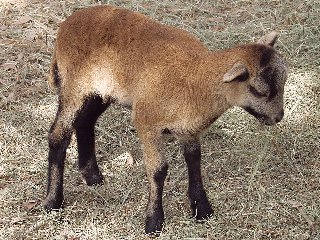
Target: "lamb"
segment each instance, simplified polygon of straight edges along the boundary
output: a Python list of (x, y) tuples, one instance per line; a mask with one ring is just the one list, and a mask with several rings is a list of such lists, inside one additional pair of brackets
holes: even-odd
[(50, 85), (58, 89), (59, 105), (56, 117), (49, 131), (48, 178), (47, 195), (43, 205), (48, 211), (62, 207), (63, 201), (63, 175), (66, 150), (74, 131), (76, 135), (79, 158), (79, 170), (88, 185), (103, 184), (103, 178), (96, 162), (94, 126), (100, 115), (114, 102), (131, 108), (133, 122), (143, 147), (143, 154), (149, 186), (149, 198), (146, 211), (145, 230), (146, 234), (159, 234), (163, 227), (164, 215), (162, 204), (162, 194), (168, 166), (163, 154), (164, 134), (171, 133), (179, 142), (188, 168), (189, 180), (188, 193), (193, 216), (198, 220), (206, 219), (212, 215), (213, 211), (203, 186), (200, 167), (201, 151), (199, 137), (216, 119), (233, 106), (241, 107), (265, 124), (274, 125), (283, 118), (283, 99), (284, 87), (287, 76), (287, 67), (283, 58), (273, 47), (277, 38), (277, 32), (272, 32), (264, 36), (255, 43), (242, 45), (219, 51), (209, 51), (199, 40), (189, 33), (180, 29), (163, 25), (139, 13), (109, 6), (97, 6), (76, 11), (61, 24), (55, 44), (49, 80)]

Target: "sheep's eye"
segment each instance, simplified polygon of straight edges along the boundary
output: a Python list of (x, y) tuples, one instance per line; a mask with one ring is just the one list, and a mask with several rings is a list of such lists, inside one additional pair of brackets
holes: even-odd
[(244, 72), (235, 78), (234, 80), (241, 82), (246, 81), (249, 77), (249, 73), (250, 72), (246, 71)]
[(254, 96), (259, 98), (264, 97), (268, 97), (268, 94), (266, 93), (262, 93), (260, 92), (252, 86), (249, 86), (249, 90)]

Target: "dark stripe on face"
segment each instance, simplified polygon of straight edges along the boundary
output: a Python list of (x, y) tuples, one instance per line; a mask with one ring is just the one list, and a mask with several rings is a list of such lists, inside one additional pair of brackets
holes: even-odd
[(244, 108), (248, 113), (252, 115), (256, 118), (260, 120), (263, 120), (268, 118), (267, 116), (258, 112), (252, 108), (250, 107), (244, 107)]
[(268, 85), (270, 90), (270, 94), (269, 94), (268, 98), (269, 102), (271, 100), (277, 95), (278, 91), (276, 84), (277, 76), (276, 72), (270, 67), (266, 67), (261, 73), (261, 77), (264, 82)]
[(272, 58), (274, 54), (274, 50), (271, 48), (267, 48), (267, 50), (266, 48), (262, 54), (260, 61), (260, 66), (263, 67), (267, 66)]

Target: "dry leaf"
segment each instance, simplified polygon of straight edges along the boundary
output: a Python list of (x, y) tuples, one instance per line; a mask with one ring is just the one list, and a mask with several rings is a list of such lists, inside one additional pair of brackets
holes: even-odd
[(132, 165), (134, 164), (134, 160), (131, 154), (129, 152), (128, 154), (127, 163), (126, 161), (127, 165), (133, 166)]
[(1, 65), (1, 69), (2, 67), (5, 71), (13, 69), (11, 70), (17, 70), (16, 64), (18, 63), (14, 62), (7, 62), (9, 63), (5, 63)]
[(23, 207), (28, 210), (29, 210), (33, 209), (37, 204), (38, 206), (38, 201), (36, 200), (30, 200), (28, 201), (24, 203), (23, 202)]
[(71, 236), (72, 237), (67, 237), (67, 240), (80, 240), (80, 238), (79, 237), (75, 237)]
[(114, 159), (114, 162), (119, 165), (125, 165), (125, 164), (133, 166), (132, 165), (134, 164), (134, 160), (132, 156), (129, 152), (125, 152), (127, 153), (124, 153), (120, 155)]
[(6, 101), (9, 102), (14, 101), (15, 97), (15, 93), (14, 92), (10, 92), (6, 98)]
[(27, 39), (25, 40), (32, 41), (36, 38), (37, 32), (35, 29), (33, 29), (26, 31), (25, 37)]
[(222, 25), (216, 25), (218, 26), (214, 26), (210, 27), (211, 30), (216, 31), (221, 31), (225, 29), (226, 28)]
[(23, 54), (22, 52), (18, 54), (17, 57), (18, 61), (20, 61), (24, 56), (24, 52)]
[(26, 23), (32, 20), (33, 19), (29, 16), (22, 16), (22, 17), (15, 21), (14, 24), (17, 25), (21, 25)]
[(6, 220), (2, 219), (0, 219), (0, 224), (6, 224), (7, 223)]
[(293, 207), (295, 208), (302, 207), (302, 204), (296, 201), (292, 200), (287, 200), (287, 203)]

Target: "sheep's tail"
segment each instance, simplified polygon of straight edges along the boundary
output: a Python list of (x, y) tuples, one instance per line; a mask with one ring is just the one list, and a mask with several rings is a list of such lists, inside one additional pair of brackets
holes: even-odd
[(61, 78), (60, 76), (58, 67), (56, 57), (55, 51), (54, 51), (50, 67), (50, 73), (48, 79), (48, 83), (49, 87), (53, 90), (59, 89), (61, 85)]

